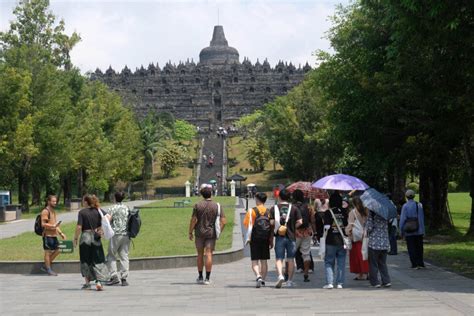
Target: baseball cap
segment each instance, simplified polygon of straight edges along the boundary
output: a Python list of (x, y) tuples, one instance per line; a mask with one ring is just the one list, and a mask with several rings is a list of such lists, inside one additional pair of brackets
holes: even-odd
[(415, 196), (415, 192), (412, 190), (410, 189), (406, 191), (405, 196), (408, 198), (413, 198)]

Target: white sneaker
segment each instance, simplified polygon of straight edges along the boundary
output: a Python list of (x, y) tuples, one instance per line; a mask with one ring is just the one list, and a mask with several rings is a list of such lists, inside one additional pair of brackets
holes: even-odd
[(211, 283), (211, 281), (207, 279), (205, 279), (203, 283), (205, 285), (210, 285)]
[(333, 289), (334, 288), (333, 284), (326, 284), (328, 285), (324, 285), (323, 288), (324, 289)]
[(286, 288), (291, 288), (295, 287), (295, 283), (292, 281), (287, 281), (285, 285)]
[(341, 284), (337, 284), (337, 289), (343, 289), (343, 285)]
[(204, 282), (203, 278), (197, 278), (196, 281), (197, 284), (203, 284)]
[(278, 280), (275, 286), (275, 288), (281, 288), (283, 283), (285, 280), (283, 276), (279, 276)]

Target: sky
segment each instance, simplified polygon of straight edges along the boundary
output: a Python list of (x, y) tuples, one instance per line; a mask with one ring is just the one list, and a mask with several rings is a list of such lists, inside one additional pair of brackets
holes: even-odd
[[(80, 68), (83, 73), (100, 68), (103, 72), (110, 66), (119, 72), (126, 65), (133, 70), (142, 65), (146, 67), (152, 62), (162, 67), (169, 61), (175, 64), (188, 59), (198, 62), (200, 49), (209, 46), (214, 25), (223, 25), (228, 44), (239, 51), (241, 63), (246, 56), (253, 64), (259, 59), (261, 63), (266, 58), (273, 67), (280, 60), (303, 66), (307, 61), (312, 67), (317, 62), (313, 54), (316, 50), (330, 51), (330, 42), (325, 38), (327, 30), (332, 26), (329, 17), (333, 15), (337, 4), (347, 5), (350, 0), (244, 0), (240, 1), (220, 0), (50, 0), (50, 8), (55, 15), (66, 22), (66, 33), (78, 32), (83, 40), (72, 49), (71, 56), (74, 65)], [(12, 11), (19, 1), (15, 0), (0, 0), (0, 30), (6, 31), (14, 18)]]

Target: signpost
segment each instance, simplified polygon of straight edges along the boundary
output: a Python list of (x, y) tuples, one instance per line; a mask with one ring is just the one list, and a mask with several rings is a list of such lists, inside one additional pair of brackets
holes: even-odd
[(59, 248), (61, 253), (73, 253), (74, 249), (73, 245), (73, 241), (71, 240), (59, 240)]

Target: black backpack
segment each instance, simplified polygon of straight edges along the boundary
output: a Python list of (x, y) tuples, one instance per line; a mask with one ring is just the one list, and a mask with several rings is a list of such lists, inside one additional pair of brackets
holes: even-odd
[(262, 216), (259, 211), (255, 206), (253, 209), (255, 211), (256, 215), (255, 223), (254, 223), (252, 231), (252, 240), (268, 240), (271, 234), (271, 230), (269, 214), (268, 208)]
[(134, 208), (131, 210), (129, 210), (128, 220), (127, 227), (128, 236), (131, 238), (135, 238), (138, 234), (140, 230), (141, 226), (141, 219), (139, 215), (139, 209)]
[(307, 204), (304, 204), (298, 203), (298, 206), (300, 210), (302, 216), (302, 220), (303, 222), (301, 226), (299, 228), (303, 229), (309, 227), (310, 223), (310, 214), (309, 209)]
[[(40, 214), (38, 214), (35, 220), (34, 227), (34, 231), (37, 235), (42, 236), (44, 231), (44, 229), (42, 225), (41, 216), (41, 211)], [(48, 220), (50, 217), (50, 213), (48, 209)]]

